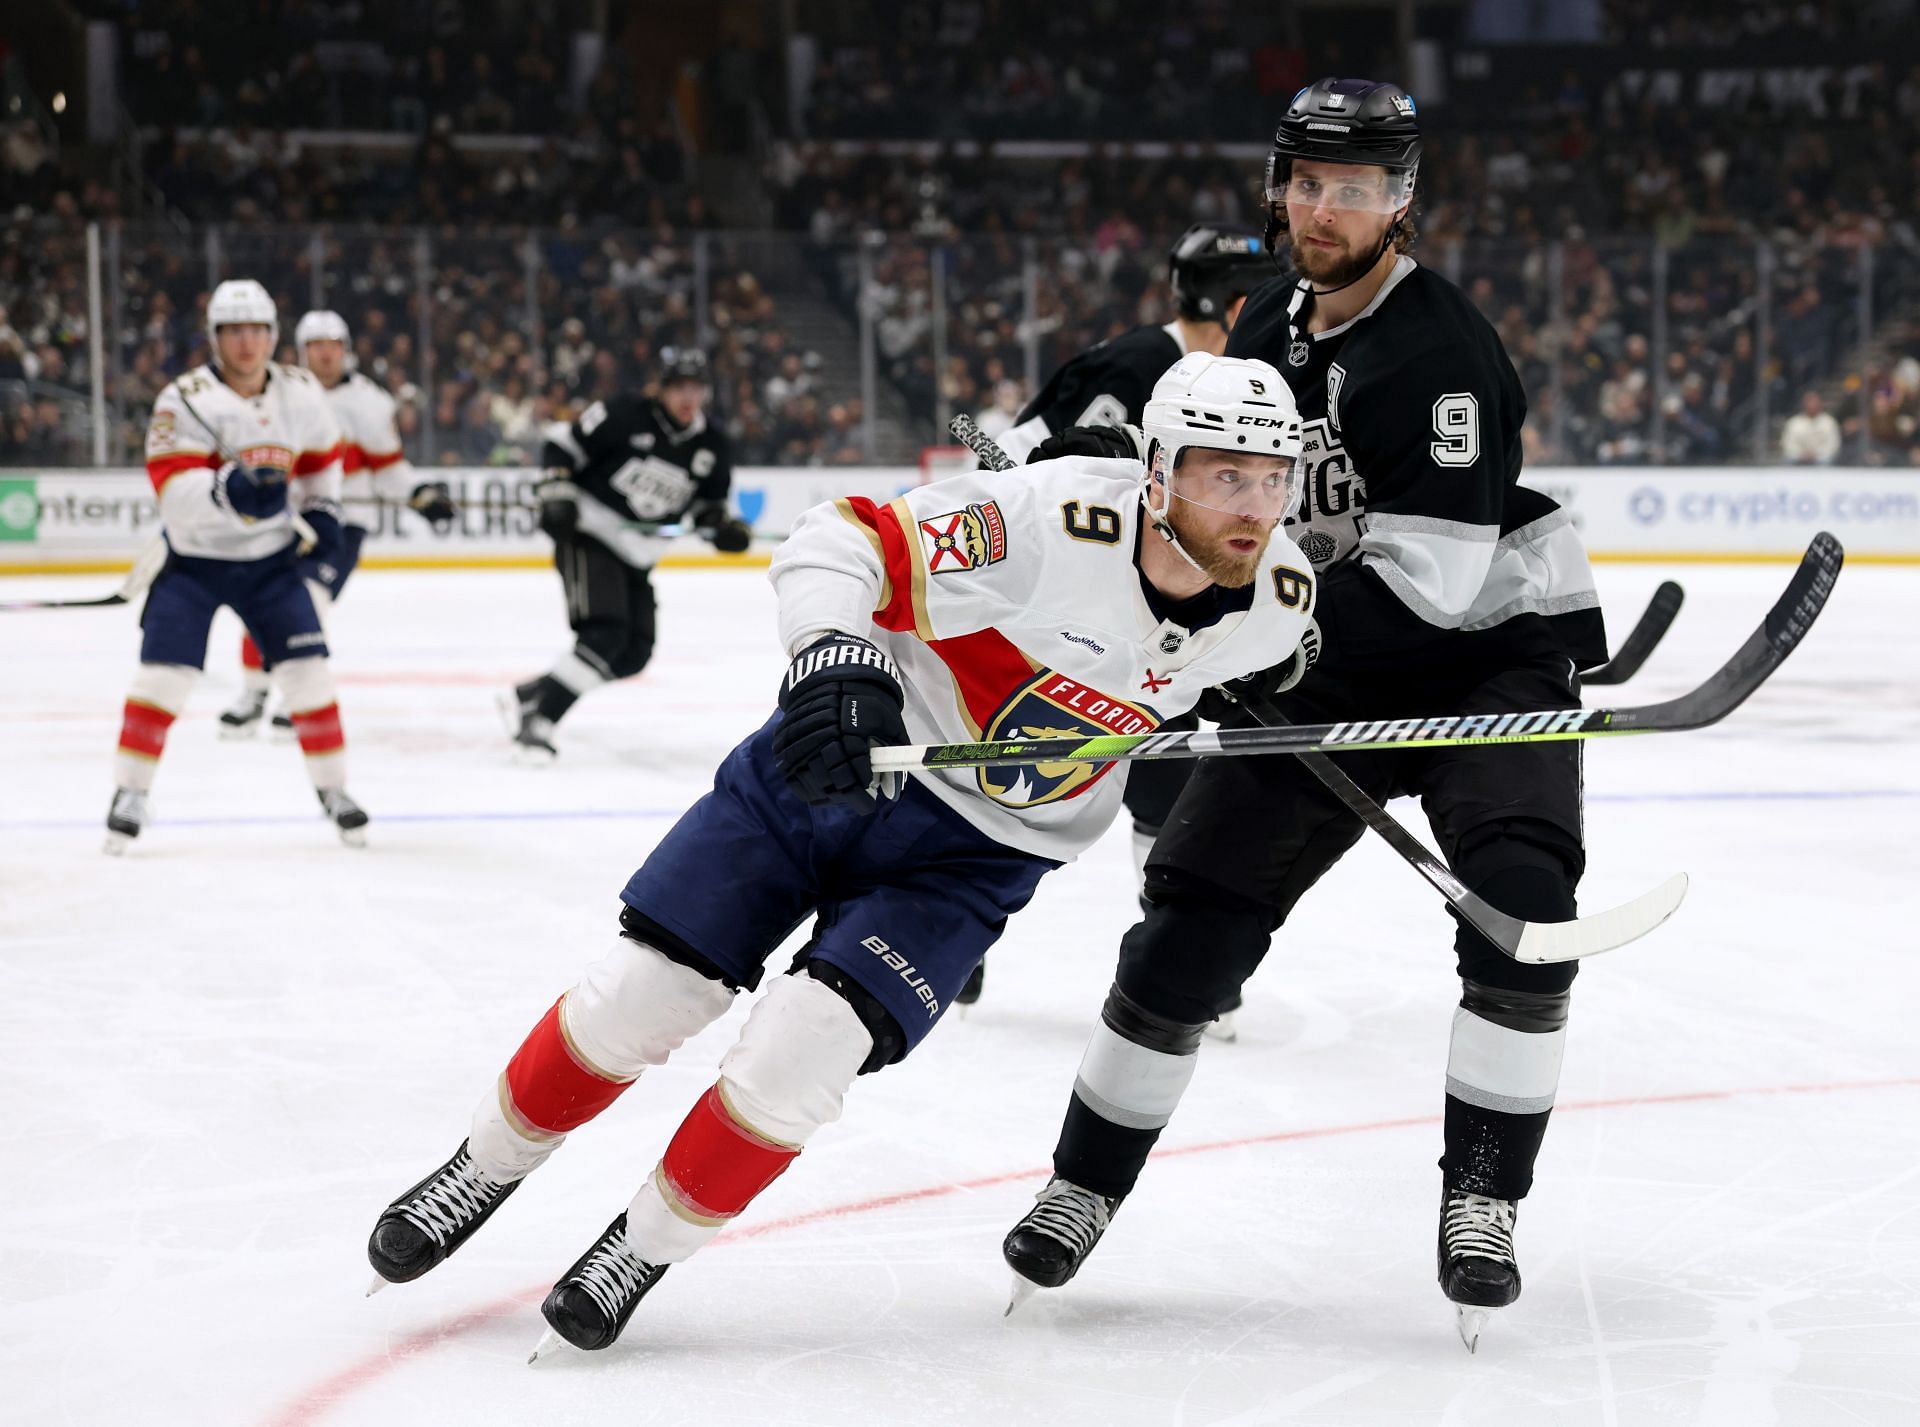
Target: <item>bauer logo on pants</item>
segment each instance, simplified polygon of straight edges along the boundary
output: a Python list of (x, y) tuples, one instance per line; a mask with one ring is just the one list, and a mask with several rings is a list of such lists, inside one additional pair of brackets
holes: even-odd
[(929, 573), (947, 573), (977, 570), (1002, 560), (1006, 553), (1006, 533), (1003, 518), (994, 502), (969, 505), (962, 510), (939, 515), (920, 521), (920, 528)]
[[(1149, 710), (1109, 696), (1060, 674), (1046, 671), (1014, 692), (993, 716), (982, 734), (983, 741), (1065, 738), (1079, 742), (1093, 736), (1113, 734), (1131, 735), (1152, 732), (1160, 719)], [(979, 787), (989, 798), (1007, 807), (1028, 807), (1078, 796), (1110, 771), (1112, 763), (1066, 762), (979, 768)]]

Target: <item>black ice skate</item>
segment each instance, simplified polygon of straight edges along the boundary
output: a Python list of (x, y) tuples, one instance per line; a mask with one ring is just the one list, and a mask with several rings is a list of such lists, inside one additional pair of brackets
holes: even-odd
[(342, 789), (317, 789), (317, 794), (325, 815), (335, 824), (343, 843), (351, 847), (364, 847), (369, 816)]
[(106, 820), (108, 834), (103, 850), (110, 855), (121, 855), (132, 840), (138, 837), (148, 816), (147, 796), (145, 792), (124, 788), (116, 788)]
[(297, 737), (297, 732), (291, 716), (286, 710), (275, 712), (271, 720), (271, 735), (275, 742), (293, 742)]
[(1003, 1243), (1003, 1257), (1016, 1274), (1013, 1297), (1006, 1312), (1010, 1314), (1038, 1287), (1057, 1288), (1072, 1278), (1105, 1231), (1122, 1198), (1103, 1196), (1056, 1176), (1036, 1195), (1037, 1205), (1018, 1222)]
[(1225, 1043), (1237, 1042), (1237, 1024), (1236, 1017), (1243, 1004), (1241, 997), (1236, 993), (1231, 1005), (1221, 1011), (1218, 1016), (1203, 1028), (1202, 1033), (1206, 1038)]
[(499, 707), (520, 762), (538, 766), (552, 763), (557, 757), (557, 748), (553, 741), (554, 721), (538, 713), (538, 701), (542, 679), (516, 685), (511, 692), (500, 696)]
[(267, 693), (263, 690), (244, 690), (234, 704), (218, 716), (218, 736), (224, 740), (235, 740), (253, 737), (258, 731), (265, 712)]
[(393, 1201), (378, 1219), (368, 1242), (368, 1257), (379, 1276), (369, 1294), (389, 1283), (407, 1282), (419, 1278), (458, 1249), (520, 1184), (518, 1180), (502, 1183), (485, 1175), (473, 1161), (464, 1140), (452, 1159)]
[(971, 972), (963, 986), (954, 997), (955, 1005), (962, 1007), (970, 1007), (979, 1001), (983, 989), (985, 964), (983, 959)]
[(1492, 1311), (1515, 1302), (1521, 1292), (1521, 1279), (1514, 1253), (1513, 1234), (1517, 1210), (1516, 1202), (1447, 1188), (1443, 1193), (1438, 1243), (1438, 1276), (1444, 1292), (1457, 1306), (1457, 1324), (1464, 1344), (1472, 1352), (1477, 1350), (1477, 1339)]
[(584, 1255), (556, 1282), (542, 1304), (542, 1313), (550, 1328), (527, 1360), (532, 1363), (561, 1339), (586, 1352), (610, 1347), (620, 1335), (641, 1299), (654, 1287), (670, 1265), (648, 1263), (635, 1253), (627, 1236), (627, 1214), (623, 1211)]

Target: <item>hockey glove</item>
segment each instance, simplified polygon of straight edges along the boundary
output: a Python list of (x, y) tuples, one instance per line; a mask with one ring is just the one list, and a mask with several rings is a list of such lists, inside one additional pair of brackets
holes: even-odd
[(732, 516), (722, 501), (707, 501), (697, 503), (688, 510), (687, 522), (719, 552), (732, 554), (743, 553), (750, 548), (752, 536), (751, 528), (744, 522)]
[(1128, 459), (1145, 463), (1147, 444), (1139, 427), (1123, 424), (1068, 428), (1045, 439), (1030, 452), (1026, 463), (1069, 456)]
[(567, 477), (570, 473), (559, 470), (549, 472), (549, 477), (534, 488), (534, 494), (539, 501), (538, 525), (542, 531), (557, 541), (573, 536), (578, 526), (578, 488)]
[(1317, 622), (1310, 619), (1295, 650), (1288, 658), (1272, 668), (1228, 681), (1203, 693), (1198, 708), (1202, 717), (1221, 724), (1248, 722), (1241, 705), (1249, 698), (1265, 698), (1292, 690), (1318, 662), (1322, 641)]
[(296, 565), (303, 580), (321, 585), (332, 599), (338, 599), (341, 586), (356, 565), (366, 532), (358, 526), (340, 527), (325, 512), (307, 511), (304, 516), (314, 527), (317, 538), (313, 553), (300, 557)]
[[(892, 659), (869, 640), (834, 632), (803, 648), (794, 659), (782, 683), (778, 702), (785, 716), (772, 737), (773, 757), (793, 792), (809, 805), (843, 804), (868, 812), (878, 807), (873, 795), (876, 784), (870, 757), (872, 747), (906, 744), (902, 691)], [(898, 796), (901, 775), (889, 773), (876, 782), (883, 797)]]
[(284, 470), (271, 467), (250, 467), (238, 462), (228, 462), (216, 471), (211, 491), (213, 504), (248, 521), (273, 517), (286, 508), (288, 499), (288, 473)]
[(448, 485), (443, 482), (423, 482), (414, 487), (407, 504), (431, 524), (435, 531), (443, 533), (451, 529), (456, 513)]

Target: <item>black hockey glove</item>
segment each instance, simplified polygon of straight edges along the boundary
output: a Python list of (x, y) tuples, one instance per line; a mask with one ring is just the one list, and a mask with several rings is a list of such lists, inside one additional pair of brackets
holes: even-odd
[(443, 482), (424, 482), (415, 486), (407, 502), (410, 507), (428, 521), (437, 532), (444, 533), (450, 529), (456, 516), (456, 509), (452, 500), (449, 486)]
[(1085, 427), (1072, 427), (1049, 436), (1030, 452), (1027, 463), (1073, 455), (1101, 458), (1118, 458), (1145, 462), (1146, 446), (1141, 429), (1130, 425), (1101, 425)]
[(578, 528), (577, 488), (568, 477), (569, 473), (561, 470), (549, 472), (549, 477), (534, 488), (534, 494), (539, 501), (538, 525), (541, 530), (556, 541), (571, 537)]
[(287, 507), (289, 482), (286, 470), (272, 467), (251, 467), (239, 462), (227, 462), (216, 471), (210, 493), (214, 504), (246, 520), (264, 519), (278, 514)]
[(750, 548), (752, 537), (751, 527), (731, 515), (724, 502), (718, 501), (697, 502), (688, 511), (687, 522), (719, 552), (732, 554), (743, 553)]
[(1317, 663), (1321, 649), (1321, 637), (1317, 622), (1310, 619), (1294, 652), (1278, 665), (1208, 689), (1202, 696), (1197, 707), (1202, 717), (1220, 724), (1245, 724), (1259, 721), (1247, 717), (1242, 703), (1249, 698), (1265, 699), (1293, 689)]
[[(772, 737), (773, 758), (795, 794), (809, 804), (845, 804), (868, 812), (878, 807), (873, 795), (876, 782), (870, 759), (871, 748), (908, 742), (899, 677), (890, 656), (866, 639), (834, 632), (801, 649), (783, 679), (778, 702), (785, 716)], [(901, 775), (891, 773), (877, 779), (878, 792), (885, 797), (898, 796)]]

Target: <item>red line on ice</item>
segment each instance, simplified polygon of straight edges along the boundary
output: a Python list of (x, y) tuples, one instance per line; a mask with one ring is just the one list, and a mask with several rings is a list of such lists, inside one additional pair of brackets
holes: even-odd
[[(441, 1344), (542, 1299), (549, 1287), (545, 1283), (504, 1296), (433, 1327), (414, 1332), (324, 1379), (263, 1420), (262, 1427), (311, 1427), (356, 1392)], [(830, 1220), (1025, 1180), (1036, 1180), (1050, 1172), (1044, 1168), (1029, 1168), (905, 1190), (731, 1229), (716, 1244), (791, 1230)], [(1920, 1076), (1855, 1082), (1837, 1082), (1714, 1090), (1572, 1102), (1554, 1107), (1559, 1114), (1626, 1108), (1698, 1103), (1780, 1095), (1815, 1095), (1920, 1086)], [(1440, 1124), (1440, 1115), (1423, 1115), (1361, 1123), (1274, 1132), (1156, 1150), (1154, 1159), (1182, 1157), (1233, 1149)]]

